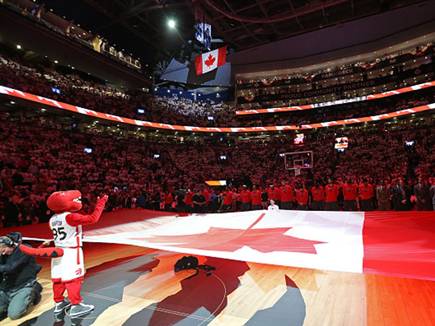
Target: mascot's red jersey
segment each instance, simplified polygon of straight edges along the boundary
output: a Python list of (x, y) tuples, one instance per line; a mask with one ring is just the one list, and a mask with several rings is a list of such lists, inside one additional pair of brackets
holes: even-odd
[(92, 214), (86, 215), (77, 213), (82, 207), (80, 190), (71, 190), (69, 191), (63, 191), (55, 192), (48, 197), (47, 204), (48, 208), (56, 213), (49, 220), (49, 225), (53, 233), (53, 240), (57, 248), (62, 248), (64, 253), (62, 257), (52, 259), (52, 279), (64, 282), (83, 277), (85, 273), (83, 258), (82, 243), (82, 225), (92, 224), (98, 222), (107, 200), (107, 195), (97, 201), (95, 209)]

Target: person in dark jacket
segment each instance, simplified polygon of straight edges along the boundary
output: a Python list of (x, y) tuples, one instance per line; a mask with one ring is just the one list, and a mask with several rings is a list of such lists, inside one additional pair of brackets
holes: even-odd
[(19, 224), (19, 210), (17, 205), (12, 200), (8, 198), (5, 204), (5, 208), (4, 210), (5, 214), (4, 227), (18, 226)]
[(417, 210), (431, 210), (432, 208), (432, 199), (430, 193), (430, 184), (420, 177), (418, 180), (418, 182), (414, 187), (414, 194), (416, 198), (416, 206)]
[(390, 189), (392, 206), (393, 210), (403, 210), (405, 209), (406, 199), (406, 195), (403, 183), (403, 181), (399, 179), (397, 179), (394, 183), (392, 187)]
[(37, 264), (34, 257), (25, 255), (17, 246), (21, 239), (20, 233), (11, 233), (6, 236), (0, 237), (0, 319), (8, 317), (11, 319), (16, 319), (20, 318), (26, 314), (32, 306), (38, 304), (41, 298), (42, 287), (36, 280), (37, 275), (41, 269), (41, 266)]

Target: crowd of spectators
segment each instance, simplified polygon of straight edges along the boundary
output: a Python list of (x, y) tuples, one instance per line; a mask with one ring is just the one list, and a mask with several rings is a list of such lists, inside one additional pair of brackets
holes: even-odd
[[(108, 209), (113, 210), (122, 207), (140, 207), (173, 210), (216, 211), (262, 208), (269, 199), (274, 199), (282, 209), (294, 208), (305, 209), (413, 209), (432, 209), (434, 197), (434, 182), (433, 175), (435, 159), (433, 149), (434, 141), (430, 123), (417, 127), (416, 123), (403, 122), (393, 129), (381, 124), (366, 128), (314, 130), (306, 134), (303, 149), (293, 144), (288, 135), (268, 140), (235, 141), (232, 145), (200, 143), (178, 144), (146, 143), (133, 137), (115, 137), (102, 133), (96, 134), (91, 127), (83, 130), (73, 129), (52, 116), (27, 116), (24, 112), (2, 113), (0, 121), (0, 176), (1, 180), (0, 215), (5, 226), (46, 221), (49, 215), (45, 202), (49, 193), (61, 189), (78, 189), (82, 191), (85, 203), (94, 202), (96, 196), (102, 193), (110, 194)], [(295, 177), (294, 171), (286, 170), (281, 153), (295, 150), (312, 150), (314, 154), (314, 166)], [(339, 154), (334, 148), (336, 132), (343, 132), (349, 139), (349, 149)], [(219, 188), (215, 189), (205, 186), (206, 180), (227, 180), (229, 187), (225, 189)], [(346, 184), (350, 181), (358, 186), (347, 196)], [(324, 186), (325, 195), (315, 193), (315, 185)], [(405, 141), (414, 141), (412, 148), (405, 146)], [(343, 205), (353, 196), (357, 201)], [(258, 191), (261, 192), (261, 203), (258, 207)]]
[[(158, 96), (152, 98), (149, 107), (152, 109), (145, 112), (144, 116), (146, 120), (157, 121), (161, 120), (161, 117), (168, 117), (175, 116), (176, 121), (172, 119), (173, 123), (188, 125), (193, 125), (212, 126), (231, 123), (231, 117), (234, 113), (230, 105), (220, 102), (196, 100), (179, 97), (156, 97)], [(238, 121), (232, 121), (234, 126)]]
[[(265, 208), (270, 200), (274, 200), (281, 209), (397, 209), (432, 209), (434, 197), (434, 142), (431, 117), (423, 113), (423, 122), (416, 124), (413, 116), (404, 121), (383, 122), (350, 128), (328, 128), (306, 131), (304, 146), (294, 144), (290, 133), (272, 137), (242, 137), (222, 136), (225, 141), (208, 142), (204, 137), (194, 137), (195, 142), (161, 142), (155, 136), (153, 141), (123, 133), (116, 136), (111, 128), (89, 123), (76, 124), (67, 119), (58, 119), (49, 114), (42, 115), (16, 110), (1, 113), (0, 128), (0, 218), (5, 226), (46, 221), (49, 215), (45, 202), (49, 193), (61, 189), (81, 189), (85, 204), (95, 202), (95, 197), (102, 193), (110, 194), (108, 209), (113, 210), (122, 207), (138, 207), (195, 212), (240, 210)], [(98, 111), (146, 120), (177, 124), (215, 126), (249, 126), (311, 123), (386, 113), (434, 102), (434, 95), (431, 89), (391, 97), (381, 100), (318, 108), (311, 110), (239, 119), (234, 115), (235, 105), (170, 97), (154, 97), (141, 92), (126, 92), (81, 77), (77, 74), (63, 72), (44, 65), (31, 65), (20, 57), (0, 56), (0, 84)], [(314, 154), (314, 166), (296, 173), (286, 169), (281, 153), (311, 149)], [(334, 150), (335, 136), (348, 136), (350, 146), (344, 153)], [(205, 185), (206, 180), (227, 180), (228, 188), (212, 188)]]
[(91, 32), (70, 20), (55, 14), (52, 9), (47, 8), (45, 3), (37, 3), (36, 0), (22, 0), (16, 1), (2, 0), (0, 4), (5, 6), (12, 10), (17, 12), (31, 20), (42, 25), (56, 33), (60, 34), (70, 39), (109, 57), (134, 69), (140, 70), (142, 66), (139, 60), (126, 53), (117, 49), (105, 39), (99, 35)]
[[(63, 74), (51, 68), (45, 67), (43, 65), (33, 66), (25, 65), (16, 60), (11, 59), (0, 55), (0, 80), (3, 86), (15, 88), (27, 92), (70, 103), (82, 103), (81, 106), (93, 109), (98, 109), (105, 105), (113, 105), (114, 113), (120, 113), (123, 111), (116, 111), (118, 107), (125, 105), (126, 101), (134, 101), (134, 97), (118, 89), (82, 78), (77, 74)], [(132, 102), (132, 106), (138, 103)]]
[[(0, 85), (17, 89), (98, 111), (136, 119), (181, 125), (200, 126), (240, 127), (245, 126), (262, 126), (311, 123), (379, 114), (428, 103), (433, 101), (433, 93), (414, 94), (414, 98), (395, 96), (378, 102), (370, 101), (343, 105), (323, 107), (313, 110), (286, 113), (245, 116), (240, 117), (235, 115), (236, 105), (227, 103), (219, 103), (175, 97), (158, 97), (139, 91), (122, 91), (104, 84), (82, 78), (76, 73), (59, 72), (51, 67), (41, 65), (33, 66), (19, 57), (12, 58), (2, 55), (0, 59)], [(377, 81), (381, 85), (386, 82), (385, 78), (399, 78), (397, 82), (389, 83), (387, 89), (396, 89), (404, 85), (406, 81), (397, 76), (384, 77)], [(433, 80), (433, 62), (430, 75), (421, 71), (418, 82)], [(310, 97), (312, 102), (318, 101), (322, 102), (327, 100)], [(267, 93), (267, 87), (258, 87)], [(366, 88), (364, 92), (377, 92)], [(335, 94), (336, 90), (327, 91)], [(383, 87), (380, 91), (387, 90)]]
[(275, 75), (268, 77), (263, 77), (244, 79), (239, 79), (235, 82), (239, 85), (240, 89), (255, 87), (260, 87), (263, 85), (271, 85), (274, 83), (278, 83), (285, 81), (289, 84), (299, 84), (304, 83), (307, 81), (316, 81), (350, 75), (356, 73), (366, 72), (367, 70), (384, 69), (394, 64), (403, 63), (407, 61), (416, 59), (417, 57), (429, 55), (433, 49), (433, 43), (431, 42), (415, 47), (409, 48), (396, 52), (386, 54), (378, 57), (372, 61), (359, 61), (347, 63), (333, 67), (329, 66), (322, 68), (318, 68), (305, 71), (295, 72), (289, 74)]
[[(65, 74), (61, 73), (50, 67), (41, 65), (31, 66), (18, 58), (13, 59), (0, 55), (0, 85), (18, 89), (23, 91), (83, 107), (92, 110), (143, 120), (175, 124), (202, 125), (211, 124), (207, 117), (212, 116), (216, 119), (220, 118), (220, 122), (225, 123), (228, 115), (232, 112), (229, 105), (221, 103), (213, 103), (202, 101), (196, 101), (180, 98), (167, 98), (150, 96), (140, 91), (125, 92), (115, 88), (82, 78), (77, 73)], [(143, 113), (139, 113), (138, 109), (141, 109)]]
[(236, 81), (237, 85), (236, 95), (238, 104), (241, 108), (248, 109), (263, 107), (278, 107), (292, 105), (301, 105), (331, 101), (346, 98), (353, 98), (408, 86), (433, 79), (433, 44), (429, 43), (425, 45), (410, 49), (402, 54), (395, 53), (387, 55), (372, 62), (358, 62), (336, 67), (329, 67), (324, 70), (311, 71), (307, 69), (302, 72), (279, 76), (261, 77), (251, 80), (240, 79)]
[(279, 113), (271, 114), (244, 116), (240, 117), (240, 124), (244, 126), (256, 126), (293, 125), (299, 125), (322, 122), (356, 118), (383, 114), (428, 104), (435, 102), (435, 95), (433, 91), (429, 89), (414, 93), (386, 98), (378, 101), (366, 101), (336, 106), (331, 106), (321, 107), (309, 110), (294, 111), (286, 114)]

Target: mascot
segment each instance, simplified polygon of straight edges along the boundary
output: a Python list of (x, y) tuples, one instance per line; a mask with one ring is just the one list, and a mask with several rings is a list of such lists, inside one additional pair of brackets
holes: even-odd
[[(30, 255), (52, 258), (51, 263), (51, 274), (55, 306), (54, 311), (55, 319), (58, 321), (64, 318), (66, 310), (70, 309), (69, 314), (71, 318), (77, 318), (85, 315), (91, 312), (94, 308), (94, 306), (83, 303), (80, 292), (85, 272), (82, 247), (82, 226), (97, 223), (103, 211), (108, 198), (106, 195), (98, 199), (94, 210), (92, 214), (88, 215), (77, 213), (82, 207), (80, 191), (76, 190), (54, 192), (50, 195), (47, 201), (47, 207), (55, 213), (51, 218), (49, 222), (49, 226), (53, 233), (53, 239), (55, 247), (43, 248), (27, 248), (19, 247), (23, 252)], [(69, 298), (63, 297), (66, 290)], [(43, 243), (49, 246), (50, 241)]]

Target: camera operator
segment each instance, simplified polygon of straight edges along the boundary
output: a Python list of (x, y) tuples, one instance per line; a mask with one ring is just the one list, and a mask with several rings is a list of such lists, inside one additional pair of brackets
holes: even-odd
[(36, 263), (35, 258), (24, 254), (18, 247), (21, 241), (21, 233), (14, 232), (0, 238), (0, 320), (5, 318), (16, 319), (20, 318), (26, 314), (32, 306), (38, 304), (41, 298), (42, 287), (36, 280), (37, 275), (42, 267)]

